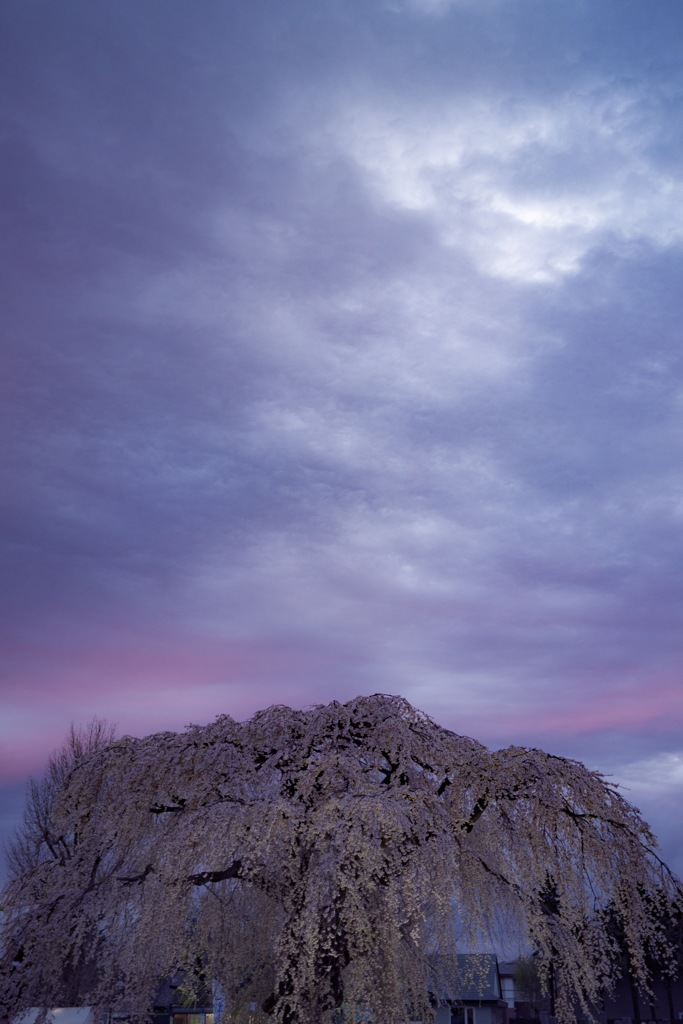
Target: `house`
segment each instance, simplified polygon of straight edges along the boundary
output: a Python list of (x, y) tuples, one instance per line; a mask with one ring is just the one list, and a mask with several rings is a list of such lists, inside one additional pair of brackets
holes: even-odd
[(155, 998), (154, 1010), (151, 1024), (214, 1024), (214, 1000), (209, 986), (202, 984), (198, 986), (200, 991), (192, 1002), (188, 1001), (187, 990), (183, 987), (184, 975), (180, 970), (172, 977), (164, 981), (160, 986)]
[[(595, 1009), (597, 1024), (677, 1024), (683, 1020), (683, 977), (671, 978), (656, 976), (651, 980), (651, 994), (647, 995), (641, 992), (633, 978), (627, 974), (617, 980), (613, 988), (603, 993), (602, 999)], [(503, 996), (508, 1005), (510, 1020), (525, 1021), (537, 1021), (541, 1024), (551, 1024), (554, 1020), (550, 1012), (550, 999), (539, 989), (535, 992), (528, 976), (525, 984), (521, 985), (517, 962), (502, 962), (498, 964)], [(577, 1008), (576, 1022), (587, 1021)]]
[(623, 976), (616, 984), (613, 990), (604, 996), (601, 1017), (607, 1024), (619, 1021), (623, 1024), (636, 1024), (640, 1022), (676, 1022), (683, 1021), (683, 978), (667, 979), (659, 977), (653, 978), (651, 997), (640, 992), (631, 977)]
[(435, 1024), (507, 1024), (509, 1018), (508, 1005), (503, 995), (497, 957), (493, 954), (484, 953), (480, 954), (461, 954), (457, 956), (457, 973), (447, 985), (446, 998), (436, 1011)]
[[(46, 1024), (95, 1024), (95, 1017), (91, 1007), (58, 1007), (49, 1011), (46, 1020)], [(34, 1024), (43, 1011), (38, 1008), (33, 1008), (11, 1019), (11, 1024)]]

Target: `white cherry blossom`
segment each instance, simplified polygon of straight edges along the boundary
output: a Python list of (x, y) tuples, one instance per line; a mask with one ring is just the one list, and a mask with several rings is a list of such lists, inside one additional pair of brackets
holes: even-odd
[(152, 1003), (159, 981), (181, 967), (223, 987), (229, 1021), (247, 1020), (252, 1004), (282, 1024), (321, 1024), (342, 1004), (369, 1007), (377, 1024), (432, 1018), (432, 999), (445, 995), (456, 952), (497, 929), (503, 918), (529, 937), (546, 969), (552, 962), (560, 1021), (573, 1021), (576, 1001), (589, 1011), (610, 971), (612, 939), (599, 908), (618, 908), (640, 984), (648, 984), (641, 949), (657, 935), (651, 898), (673, 893), (677, 884), (658, 857), (655, 839), (638, 813), (603, 776), (574, 761), (518, 746), (492, 752), (475, 741), (443, 729), (400, 697), (378, 695), (303, 710), (273, 706), (241, 724), (226, 716), (182, 732), (116, 740), (99, 723), (84, 736), (74, 732), (42, 782), (32, 785), (23, 826), (10, 853), (11, 878), (3, 894), (1, 1001), (10, 1012), (76, 998), (100, 1007), (142, 1014)]

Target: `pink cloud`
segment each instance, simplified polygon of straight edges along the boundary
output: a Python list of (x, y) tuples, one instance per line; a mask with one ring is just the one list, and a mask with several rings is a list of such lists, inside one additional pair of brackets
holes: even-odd
[(680, 679), (656, 678), (633, 682), (621, 686), (600, 684), (593, 688), (565, 686), (560, 686), (551, 706), (533, 706), (527, 701), (513, 711), (507, 710), (501, 715), (493, 711), (492, 716), (486, 716), (485, 729), (488, 734), (503, 738), (502, 742), (514, 742), (514, 737), (547, 736), (570, 736), (580, 734), (593, 734), (605, 731), (642, 734), (663, 732), (683, 725), (683, 708)]
[(118, 734), (142, 735), (167, 729), (180, 730), (191, 722), (205, 722), (224, 712), (242, 720), (268, 704), (286, 702), (297, 707), (334, 697), (310, 681), (325, 678), (322, 656), (314, 650), (273, 642), (263, 645), (192, 641), (184, 643), (180, 640), (95, 649), (63, 649), (55, 656), (33, 659), (34, 670), (29, 678), (18, 673), (3, 682), (3, 720), (0, 724), (0, 785), (42, 770), (51, 751), (60, 746), (71, 722), (83, 725), (96, 715), (116, 724)]

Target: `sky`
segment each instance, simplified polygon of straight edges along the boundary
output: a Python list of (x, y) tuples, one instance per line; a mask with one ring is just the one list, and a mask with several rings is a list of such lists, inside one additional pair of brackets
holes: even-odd
[(116, 0), (3, 0), (0, 12), (1, 475), (0, 838), (19, 821), (27, 776), (38, 775), (70, 726), (101, 716), (132, 736), (207, 722), (223, 712), (241, 720), (273, 702), (300, 707), (379, 692), (400, 694), (441, 724), (496, 748), (519, 743), (581, 760), (622, 786), (659, 835), (665, 859), (683, 876), (683, 341), (683, 4), (674, 0)]

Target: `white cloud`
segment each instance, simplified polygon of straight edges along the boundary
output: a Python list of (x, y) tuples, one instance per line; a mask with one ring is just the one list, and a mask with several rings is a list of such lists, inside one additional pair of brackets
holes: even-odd
[(678, 214), (683, 198), (683, 183), (655, 164), (647, 150), (656, 129), (641, 97), (598, 84), (590, 90), (554, 98), (546, 104), (509, 100), (497, 104), (462, 97), (447, 106), (398, 105), (392, 98), (376, 98), (373, 104), (352, 103), (339, 110), (336, 130), (339, 143), (362, 170), (378, 198), (393, 206), (430, 215), (445, 245), (465, 252), (482, 271), (500, 277), (526, 281), (551, 281), (575, 272), (595, 244), (618, 244), (642, 238), (661, 248), (683, 242), (683, 227)]
[(452, 10), (466, 8), (479, 10), (484, 6), (489, 6), (501, 0), (387, 0), (386, 7), (390, 10), (400, 13), (406, 12), (429, 17), (443, 17)]
[(655, 793), (662, 797), (672, 796), (676, 794), (683, 794), (683, 752), (661, 752), (622, 766), (617, 770), (617, 780), (631, 793), (636, 801), (639, 795), (648, 796)]

